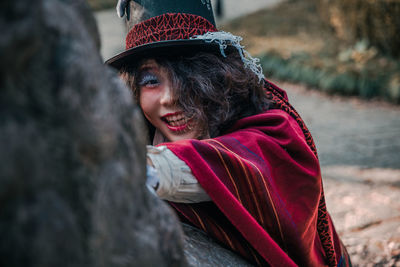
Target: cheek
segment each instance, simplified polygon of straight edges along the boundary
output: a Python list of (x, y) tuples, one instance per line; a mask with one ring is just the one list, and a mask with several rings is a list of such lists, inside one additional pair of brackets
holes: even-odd
[(143, 111), (144, 115), (148, 118), (147, 119), (151, 120), (151, 117), (155, 116), (157, 111), (157, 104), (156, 106), (157, 100), (157, 95), (156, 93), (151, 91), (152, 90), (142, 90), (140, 94), (139, 99), (140, 106)]

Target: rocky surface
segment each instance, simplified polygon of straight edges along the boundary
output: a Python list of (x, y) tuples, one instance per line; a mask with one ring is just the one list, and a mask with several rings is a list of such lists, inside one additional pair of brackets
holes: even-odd
[(147, 191), (145, 185), (145, 150), (142, 118), (137, 108), (133, 105), (129, 91), (119, 80), (115, 73), (103, 65), (99, 52), (99, 39), (95, 20), (84, 0), (39, 0), (34, 2), (26, 0), (2, 0), (0, 4), (0, 58), (0, 148), (0, 266), (184, 266), (186, 262), (183, 252), (183, 235), (176, 218), (167, 205)]
[(202, 231), (196, 228), (186, 224), (182, 224), (185, 236), (184, 248), (184, 252), (189, 265), (191, 266), (206, 267), (224, 266), (229, 267), (235, 267), (239, 266), (243, 267), (252, 266), (239, 256), (231, 251), (224, 248), (217, 244), (213, 239), (208, 236)]

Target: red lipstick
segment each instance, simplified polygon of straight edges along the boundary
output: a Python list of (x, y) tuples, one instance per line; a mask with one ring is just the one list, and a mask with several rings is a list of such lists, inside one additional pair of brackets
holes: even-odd
[(182, 111), (177, 111), (179, 112), (169, 113), (168, 113), (162, 116), (161, 118), (172, 117), (170, 116), (175, 116), (179, 115), (183, 113)]
[(188, 125), (186, 122), (184, 125), (178, 126), (171, 126), (166, 123), (167, 128), (172, 131), (176, 132), (180, 132), (184, 131), (187, 127)]

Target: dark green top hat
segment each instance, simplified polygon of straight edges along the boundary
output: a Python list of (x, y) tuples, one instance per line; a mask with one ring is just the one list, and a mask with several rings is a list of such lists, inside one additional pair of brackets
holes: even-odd
[[(120, 69), (133, 63), (141, 58), (149, 56), (170, 55), (174, 53), (180, 53), (204, 51), (219, 53), (220, 47), (217, 43), (199, 39), (192, 39), (193, 37), (204, 34), (208, 32), (216, 32), (215, 20), (211, 4), (211, 0), (137, 0), (131, 1), (126, 13), (129, 15), (129, 20), (132, 25), (126, 37), (126, 50), (106, 61), (106, 63), (118, 69)], [(126, 3), (130, 2), (128, 0), (122, 0)]]

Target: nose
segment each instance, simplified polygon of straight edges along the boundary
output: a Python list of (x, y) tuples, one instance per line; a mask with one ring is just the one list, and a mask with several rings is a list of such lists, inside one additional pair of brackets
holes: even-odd
[(173, 95), (172, 89), (170, 85), (166, 85), (164, 88), (164, 89), (160, 98), (160, 104), (162, 105), (166, 105), (166, 106), (174, 104), (175, 101)]

